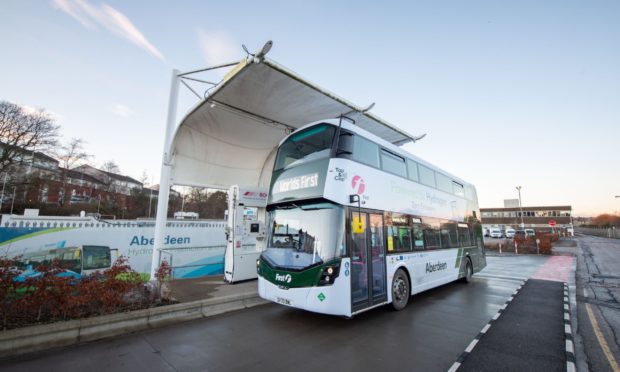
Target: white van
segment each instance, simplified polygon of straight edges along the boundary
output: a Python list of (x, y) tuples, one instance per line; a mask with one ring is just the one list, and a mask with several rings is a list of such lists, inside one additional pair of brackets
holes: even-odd
[(513, 238), (515, 233), (515, 230), (512, 228), (506, 228), (505, 233), (505, 237), (508, 238)]
[(502, 237), (502, 233), (500, 229), (498, 228), (491, 228), (490, 231), (490, 237), (493, 238), (500, 238)]

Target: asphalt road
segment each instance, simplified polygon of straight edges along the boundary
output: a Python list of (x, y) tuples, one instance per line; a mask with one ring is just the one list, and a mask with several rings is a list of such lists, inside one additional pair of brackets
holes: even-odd
[(98, 371), (102, 370), (129, 371), (143, 370), (156, 371), (178, 370), (183, 371), (205, 370), (212, 371), (314, 371), (318, 370), (357, 371), (446, 371), (522, 282), (511, 278), (529, 277), (545, 261), (547, 257), (525, 256), (513, 257), (488, 257), (489, 267), (470, 284), (454, 283), (414, 296), (408, 307), (400, 312), (393, 312), (387, 307), (375, 309), (357, 316), (350, 320), (316, 314), (272, 304), (132, 335), (30, 355), (0, 363), (0, 370), (23, 371)]
[(620, 304), (620, 240), (587, 236), (578, 237), (580, 252), (578, 256), (577, 274), (578, 332), (580, 338), (582, 350), (586, 355), (578, 355), (578, 366), (582, 370), (588, 368), (592, 371), (620, 371)]

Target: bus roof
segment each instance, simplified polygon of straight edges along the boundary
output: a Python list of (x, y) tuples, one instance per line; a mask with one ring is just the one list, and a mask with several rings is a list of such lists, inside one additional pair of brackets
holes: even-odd
[[(333, 119), (329, 120), (323, 120), (304, 126), (309, 127), (323, 123), (328, 123), (334, 125), (340, 125), (344, 128), (352, 131), (361, 135), (394, 153), (410, 159), (431, 169), (437, 172), (439, 172), (451, 178), (464, 186), (467, 185), (468, 187), (475, 188), (473, 184), (458, 177), (453, 174), (442, 169), (437, 166), (422, 159), (415, 155), (410, 153), (401, 147), (396, 146), (366, 130), (358, 128), (353, 124), (346, 120), (344, 120), (340, 123), (338, 119)], [(283, 139), (280, 144), (285, 140)]]
[(390, 143), (398, 145), (414, 141), (415, 137), (368, 112), (364, 113), (362, 108), (314, 84), (275, 62), (267, 59), (246, 58), (234, 66), (228, 73), (182, 120), (176, 131), (172, 145), (174, 157), (173, 178), (176, 185), (203, 186), (227, 188), (231, 185), (266, 186), (269, 181), (278, 143), (291, 132), (311, 122), (338, 117), (345, 114), (355, 120), (357, 126)]

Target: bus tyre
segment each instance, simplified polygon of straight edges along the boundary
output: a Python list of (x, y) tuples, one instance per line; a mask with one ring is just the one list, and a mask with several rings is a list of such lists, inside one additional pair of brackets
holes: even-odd
[(410, 296), (410, 284), (407, 276), (402, 269), (398, 269), (395, 274), (393, 279), (392, 286), (392, 305), (395, 311), (399, 311), (403, 309), (407, 306)]
[(473, 272), (473, 268), (471, 262), (469, 258), (468, 258), (464, 261), (466, 261), (465, 270), (465, 275), (462, 279), (463, 282), (466, 283), (470, 283), (472, 280)]

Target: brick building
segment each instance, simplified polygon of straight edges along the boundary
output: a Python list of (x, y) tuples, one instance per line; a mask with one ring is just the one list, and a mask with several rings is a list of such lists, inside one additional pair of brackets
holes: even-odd
[[(546, 231), (551, 230), (550, 221), (555, 221), (555, 228), (572, 228), (572, 206), (543, 206), (517, 207), (491, 208), (480, 208), (481, 218), (481, 222), (484, 229), (497, 228), (503, 230), (508, 227), (516, 229), (520, 229), (522, 220), (525, 228), (531, 228), (537, 231)], [(523, 221), (521, 218), (521, 209), (523, 213)]]
[[(87, 203), (96, 203), (100, 201), (113, 201), (121, 206), (125, 206), (132, 190), (144, 188), (142, 183), (130, 177), (101, 170), (87, 165), (83, 165), (73, 169), (66, 169), (59, 166), (59, 161), (41, 152), (21, 152), (16, 155), (14, 163), (10, 171), (2, 175), (0, 181), (4, 190), (2, 201), (5, 211), (9, 211), (13, 202), (31, 203), (60, 204), (65, 194), (64, 200), (66, 204)], [(0, 144), (0, 150), (6, 145)]]

